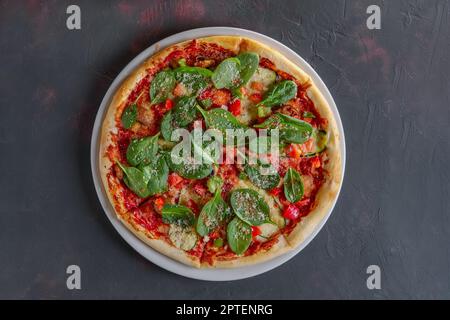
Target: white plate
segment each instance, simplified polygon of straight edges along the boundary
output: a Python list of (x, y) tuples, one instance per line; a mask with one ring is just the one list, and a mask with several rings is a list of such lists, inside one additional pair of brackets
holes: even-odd
[(198, 269), (180, 263), (161, 254), (145, 244), (126, 228), (116, 217), (114, 210), (105, 193), (98, 170), (99, 138), (101, 125), (112, 97), (124, 79), (138, 66), (146, 59), (161, 49), (179, 42), (200, 37), (219, 35), (232, 35), (245, 36), (261, 42), (281, 52), (290, 60), (302, 68), (312, 79), (327, 101), (337, 122), (338, 129), (341, 137), (342, 163), (342, 173), (345, 168), (345, 142), (343, 128), (336, 105), (329, 91), (321, 79), (308, 63), (293, 51), (279, 42), (267, 36), (251, 31), (243, 29), (226, 27), (209, 27), (185, 31), (168, 37), (149, 47), (132, 60), (120, 73), (113, 82), (102, 101), (95, 120), (91, 142), (91, 168), (96, 191), (102, 206), (111, 223), (128, 244), (150, 261), (164, 269), (189, 278), (213, 281), (225, 281), (243, 279), (264, 273), (286, 262), (302, 250), (316, 235), (321, 229), (331, 214), (337, 199), (336, 197), (330, 210), (326, 216), (316, 228), (314, 232), (300, 245), (292, 251), (268, 261), (254, 265), (231, 269)]

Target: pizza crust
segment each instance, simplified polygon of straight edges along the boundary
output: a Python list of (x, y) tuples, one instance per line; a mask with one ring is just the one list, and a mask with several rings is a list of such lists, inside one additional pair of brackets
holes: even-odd
[(190, 266), (198, 268), (201, 266), (199, 257), (192, 256), (184, 251), (173, 246), (167, 242), (163, 239), (158, 239), (152, 238), (151, 234), (145, 229), (130, 219), (130, 214), (125, 215), (118, 215), (119, 220), (132, 232), (140, 239), (148, 245), (157, 251), (175, 260)]
[(128, 98), (136, 84), (147, 75), (146, 71), (160, 62), (173, 51), (186, 45), (190, 40), (162, 49), (144, 62), (122, 83), (114, 96), (106, 114), (101, 128), (99, 168), (105, 190), (119, 220), (132, 232), (148, 245), (159, 252), (173, 259), (185, 264), (196, 267), (233, 268), (267, 261), (288, 251), (298, 246), (311, 234), (323, 220), (338, 194), (342, 179), (342, 169), (340, 145), (340, 137), (337, 129), (337, 125), (330, 108), (319, 91), (306, 73), (276, 50), (252, 39), (236, 36), (213, 36), (196, 39), (200, 42), (215, 43), (236, 53), (251, 51), (269, 59), (276, 65), (277, 69), (284, 71), (292, 75), (302, 83), (310, 85), (307, 92), (321, 116), (327, 119), (330, 133), (330, 139), (327, 149), (329, 161), (325, 168), (330, 173), (316, 198), (317, 207), (294, 228), (286, 238), (280, 234), (278, 242), (271, 249), (248, 256), (240, 257), (233, 260), (216, 260), (212, 266), (200, 262), (200, 259), (191, 256), (182, 250), (174, 247), (163, 239), (153, 239), (145, 229), (125, 217), (129, 216), (124, 204), (112, 195), (121, 188), (120, 182), (112, 180), (114, 182), (111, 190), (108, 183), (108, 174), (113, 164), (107, 156), (107, 150), (112, 141), (112, 134), (117, 133), (116, 124)]
[(207, 263), (203, 262), (201, 266), (203, 268), (233, 268), (246, 266), (264, 262), (268, 261), (289, 251), (293, 249), (289, 244), (284, 236), (281, 233), (278, 238), (278, 242), (274, 245), (268, 250), (259, 252), (255, 254), (247, 256), (242, 256), (228, 260), (222, 260), (214, 259), (212, 265)]

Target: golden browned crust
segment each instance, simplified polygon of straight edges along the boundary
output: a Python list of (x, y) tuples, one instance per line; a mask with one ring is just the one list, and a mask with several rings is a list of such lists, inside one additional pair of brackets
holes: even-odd
[[(286, 238), (281, 235), (277, 244), (267, 251), (262, 251), (250, 256), (246, 256), (226, 261), (215, 261), (213, 267), (230, 268), (258, 263), (272, 259), (299, 245), (312, 233), (325, 217), (337, 196), (342, 180), (342, 174), (340, 138), (337, 125), (330, 108), (319, 91), (306, 73), (277, 51), (261, 43), (251, 39), (237, 36), (213, 36), (204, 38), (196, 39), (200, 42), (208, 42), (217, 44), (236, 53), (251, 51), (269, 59), (281, 70), (291, 74), (302, 83), (310, 83), (307, 93), (314, 103), (321, 116), (328, 120), (328, 130), (330, 134), (330, 140), (326, 150), (329, 160), (325, 168), (329, 174), (326, 181), (320, 190), (316, 198), (317, 206), (292, 231)], [(109, 199), (113, 206), (119, 219), (126, 225), (129, 230), (135, 234), (147, 244), (156, 250), (182, 263), (197, 267), (212, 267), (205, 263), (200, 264), (199, 260), (176, 248), (162, 239), (153, 239), (148, 232), (128, 218), (130, 216), (120, 198), (115, 199), (114, 194), (121, 187), (116, 179), (111, 179), (112, 189), (108, 183), (108, 173), (113, 165), (107, 155), (108, 146), (112, 144), (112, 135), (117, 133), (116, 121), (125, 105), (127, 98), (137, 83), (147, 75), (146, 70), (156, 65), (166, 57), (174, 50), (187, 44), (190, 40), (163, 49), (148, 59), (138, 67), (132, 73), (121, 85), (114, 96), (103, 121), (101, 130), (99, 166), (103, 184)]]
[(131, 219), (129, 214), (125, 215), (118, 215), (119, 220), (131, 231), (140, 239), (148, 245), (159, 252), (173, 259), (185, 264), (198, 268), (201, 266), (199, 257), (192, 256), (188, 254), (184, 251), (175, 247), (170, 244), (164, 239), (157, 239), (153, 238), (151, 234), (145, 229), (136, 223)]
[(278, 238), (278, 242), (272, 246), (269, 250), (263, 250), (251, 255), (245, 256), (241, 256), (233, 259), (227, 260), (222, 260), (214, 259), (212, 265), (206, 262), (202, 262), (201, 267), (204, 268), (230, 268), (241, 267), (245, 266), (264, 262), (272, 259), (283, 254), (292, 249), (292, 248), (286, 240), (284, 236), (280, 234)]

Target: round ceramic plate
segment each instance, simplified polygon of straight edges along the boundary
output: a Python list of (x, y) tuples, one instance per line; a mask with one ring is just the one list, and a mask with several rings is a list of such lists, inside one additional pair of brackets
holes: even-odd
[(261, 42), (280, 52), (310, 75), (312, 79), (327, 101), (336, 120), (341, 139), (342, 173), (345, 168), (345, 140), (341, 120), (335, 103), (329, 91), (321, 79), (308, 63), (293, 51), (274, 39), (258, 33), (243, 29), (224, 27), (209, 27), (185, 31), (166, 38), (152, 45), (137, 56), (123, 69), (113, 82), (102, 101), (95, 120), (91, 142), (91, 168), (96, 191), (102, 206), (107, 216), (114, 227), (129, 245), (150, 261), (164, 269), (189, 278), (214, 281), (225, 281), (243, 279), (264, 273), (284, 263), (300, 252), (316, 235), (321, 229), (330, 215), (337, 199), (337, 196), (330, 210), (315, 230), (303, 243), (293, 250), (269, 261), (249, 266), (227, 269), (199, 269), (182, 264), (154, 250), (139, 239), (132, 233), (117, 219), (113, 208), (108, 199), (102, 184), (98, 168), (99, 148), (99, 136), (102, 123), (108, 107), (114, 94), (124, 79), (147, 58), (153, 55), (162, 48), (190, 39), (216, 35), (234, 35), (248, 37)]

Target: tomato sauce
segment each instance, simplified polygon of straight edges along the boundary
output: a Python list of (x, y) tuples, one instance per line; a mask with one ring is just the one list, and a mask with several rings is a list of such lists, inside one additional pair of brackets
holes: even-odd
[(153, 207), (153, 201), (146, 201), (144, 204), (132, 211), (135, 222), (156, 236), (161, 235), (158, 228), (163, 223), (161, 215), (156, 212)]

